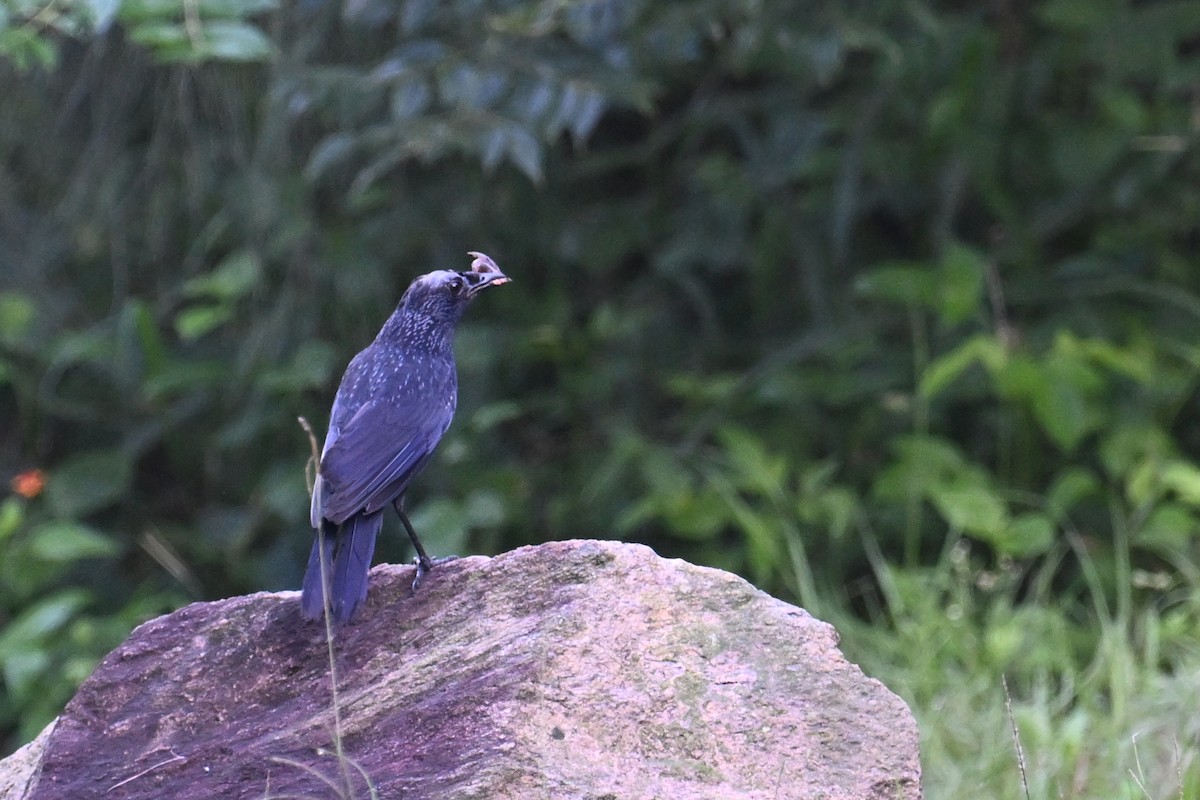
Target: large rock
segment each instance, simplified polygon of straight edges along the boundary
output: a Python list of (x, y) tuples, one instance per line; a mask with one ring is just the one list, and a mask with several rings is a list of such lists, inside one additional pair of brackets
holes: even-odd
[(263, 594), (192, 605), (142, 625), (95, 669), (43, 742), (40, 770), (23, 794), (18, 774), (10, 798), (174, 798), (369, 797), (368, 780), (382, 798), (588, 798), (592, 800), (719, 798), (858, 800), (920, 797), (916, 724), (903, 702), (840, 655), (832, 627), (727, 573), (658, 557), (646, 547), (608, 542), (571, 541), (524, 548), (490, 559), (473, 556), (438, 567), (411, 596), (412, 568), (384, 565), (372, 570), (369, 600), (333, 643), (336, 701), (323, 625), (300, 621), (296, 592)]

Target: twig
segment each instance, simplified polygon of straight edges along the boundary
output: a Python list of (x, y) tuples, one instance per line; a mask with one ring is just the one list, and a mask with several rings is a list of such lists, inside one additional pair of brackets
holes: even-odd
[(1173, 735), (1172, 738), (1177, 778), (1179, 785), (1179, 800), (1184, 800), (1184, 781), (1183, 776), (1182, 763), (1180, 755), (1179, 744), (1177, 735)]
[(1009, 321), (1004, 293), (1003, 285), (998, 268), (994, 261), (988, 258), (985, 262), (985, 279), (988, 296), (997, 335), (1007, 351), (1016, 343), (1016, 331)]
[(1012, 731), (1018, 764), (1026, 800), (1031, 800), (1028, 784), (1024, 757), (1018, 730), (1012, 710), (1011, 697), (1007, 685), (1006, 676), (1002, 674), (1001, 678), (1005, 701), (1007, 715), (1009, 719)]
[(1133, 751), (1135, 762), (1136, 772), (1131, 768), (1126, 770), (1147, 800), (1153, 800), (1144, 782), (1144, 771), (1140, 761), (1140, 755), (1137, 745), (1137, 731), (1131, 735), (1131, 741), (1133, 745)]
[(204, 37), (202, 29), (199, 11), (199, 3), (195, 0), (183, 0), (184, 22), (186, 32), (193, 47), (198, 49), (204, 42)]
[(315, 484), (316, 470), (319, 469), (320, 455), (316, 437), (310, 424), (304, 416), (297, 417), (298, 422), (307, 435), (310, 445), (310, 457), (305, 466), (305, 475), (308, 492), (311, 499)]
[[(328, 578), (324, 544), (325, 532), (323, 526), (318, 526), (316, 533), (318, 540), (320, 582), (322, 587), (323, 611), (331, 686), (331, 698), (334, 721), (333, 740), (342, 780), (347, 796), (354, 797), (353, 785), (347, 765), (348, 761), (355, 767), (365, 780), (372, 798), (377, 797), (375, 787), (362, 767), (348, 758), (344, 752), (340, 701), (338, 694), (338, 681), (334, 641), (334, 631), (328, 594), (326, 590)], [(305, 475), (310, 499), (314, 493), (315, 482), (320, 466), (320, 452), (317, 440), (311, 425), (305, 417), (301, 416), (296, 419), (307, 435), (310, 445), (310, 457), (306, 464)], [(294, 763), (281, 759), (279, 763)]]
[(786, 765), (785, 756), (780, 756), (780, 766), (777, 778), (773, 800), (778, 800), (780, 791), (781, 791)]
[(313, 776), (329, 787), (340, 798), (344, 798), (343, 790), (335, 781), (319, 770), (302, 762), (291, 758), (280, 756), (269, 756), (269, 760), (279, 764), (289, 766), (303, 771)]
[[(334, 642), (334, 634), (328, 592), (328, 579), (324, 543), (325, 532), (323, 525), (317, 527), (320, 579), (322, 589), (323, 609), (331, 684), (331, 697), (334, 720), (334, 732), (333, 736), (336, 754), (342, 774), (342, 781), (347, 792), (353, 793), (349, 772), (346, 766), (347, 759), (343, 750), (341, 712), (338, 694), (338, 683)], [(310, 458), (306, 464), (305, 472), (310, 498), (314, 491), (316, 475), (320, 464), (320, 453), (315, 435), (309, 421), (300, 415), (298, 422), (307, 435), (310, 443)]]
[(181, 756), (172, 749), (170, 750), (172, 757), (155, 764), (130, 777), (120, 781), (107, 789), (106, 794), (147, 774), (166, 765), (180, 761), (187, 761), (186, 757)]

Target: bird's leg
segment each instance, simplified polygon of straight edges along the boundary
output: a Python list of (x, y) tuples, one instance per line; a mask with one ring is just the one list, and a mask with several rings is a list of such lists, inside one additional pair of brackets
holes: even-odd
[(417, 555), (414, 559), (416, 567), (416, 573), (411, 587), (414, 594), (426, 573), (430, 571), (436, 565), (455, 560), (457, 556), (449, 556), (433, 559), (429, 558), (404, 510), (404, 499), (403, 495), (395, 499), (393, 505), (413, 545)]
[(402, 495), (394, 501), (393, 505), (414, 547), (416, 554), (416, 560), (419, 572), (426, 571), (432, 567), (432, 562), (427, 555), (413, 527), (404, 510), (404, 499)]

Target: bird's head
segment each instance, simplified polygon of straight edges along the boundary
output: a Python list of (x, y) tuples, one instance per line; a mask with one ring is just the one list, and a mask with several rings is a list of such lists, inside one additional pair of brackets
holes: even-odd
[(490, 257), (482, 253), (470, 252), (474, 259), (470, 269), (460, 271), (450, 270), (438, 270), (420, 276), (414, 280), (404, 294), (393, 317), (379, 334), (385, 338), (421, 336), (451, 331), (472, 299), (489, 287), (511, 282)]

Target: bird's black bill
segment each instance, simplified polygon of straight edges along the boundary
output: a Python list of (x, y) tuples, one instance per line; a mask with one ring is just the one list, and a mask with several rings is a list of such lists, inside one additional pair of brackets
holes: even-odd
[(468, 289), (468, 294), (472, 296), (491, 286), (497, 286), (512, 282), (510, 278), (498, 270), (491, 272), (465, 271), (458, 273), (464, 280)]
[(509, 277), (505, 275), (492, 258), (484, 253), (476, 251), (471, 251), (467, 254), (473, 257), (470, 270), (460, 272), (468, 287), (468, 295), (473, 296), (486, 287), (502, 285), (512, 281)]

